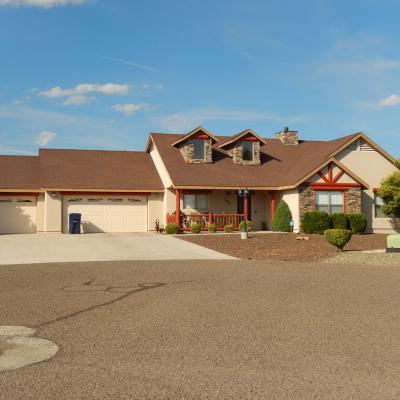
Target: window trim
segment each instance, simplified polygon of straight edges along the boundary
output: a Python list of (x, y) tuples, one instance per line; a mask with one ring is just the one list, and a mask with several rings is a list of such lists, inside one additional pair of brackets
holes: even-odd
[(332, 207), (338, 207), (339, 205), (340, 204), (332, 204), (331, 199), (331, 194), (334, 192), (341, 193), (342, 199), (341, 205), (340, 203), (341, 209), (340, 213), (344, 213), (345, 211), (345, 191), (341, 190), (315, 190), (315, 210), (318, 211), (323, 211), (318, 209), (318, 201), (317, 203), (318, 197), (318, 192), (328, 194), (329, 200), (329, 202), (327, 206), (328, 208), (327, 214), (332, 215), (336, 213), (332, 213)]
[[(206, 157), (205, 140), (196, 138), (190, 139), (193, 146), (193, 159), (196, 160), (204, 161)], [(196, 146), (195, 143), (202, 144), (202, 148), (203, 156), (202, 158), (197, 158), (196, 155), (196, 149), (195, 151)]]
[[(241, 143), (242, 149), (242, 157), (243, 161), (252, 162), (254, 162), (255, 150), (254, 142), (252, 141), (247, 141), (243, 140)], [(244, 145), (246, 144), (250, 144), (251, 146), (251, 159), (245, 159), (244, 154), (245, 154)]]
[[(208, 211), (208, 205), (209, 201), (208, 194), (202, 193), (184, 193), (182, 197), (183, 205), (183, 209), (190, 210), (204, 211)], [(198, 203), (198, 196), (205, 196), (207, 204), (207, 208), (203, 209), (204, 208), (199, 208)], [(194, 196), (194, 207), (186, 207), (185, 196)]]
[[(374, 218), (377, 219), (384, 219), (388, 218), (381, 209), (381, 205), (378, 205), (377, 203), (377, 199), (381, 199), (381, 197), (375, 191), (374, 196)], [(378, 216), (378, 209), (382, 214), (384, 216)]]

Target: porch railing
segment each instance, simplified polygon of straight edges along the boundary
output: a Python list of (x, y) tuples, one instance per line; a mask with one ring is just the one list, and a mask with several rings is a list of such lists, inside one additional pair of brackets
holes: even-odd
[[(180, 219), (182, 228), (184, 230), (190, 230), (193, 223), (200, 223), (202, 231), (208, 231), (208, 224), (215, 224), (218, 231), (223, 231), (225, 225), (232, 225), (235, 230), (239, 230), (239, 225), (244, 219), (244, 214), (237, 214), (215, 213), (205, 213), (203, 214), (192, 214), (184, 215), (182, 214)], [(175, 223), (175, 216), (168, 213), (167, 218), (167, 223)]]

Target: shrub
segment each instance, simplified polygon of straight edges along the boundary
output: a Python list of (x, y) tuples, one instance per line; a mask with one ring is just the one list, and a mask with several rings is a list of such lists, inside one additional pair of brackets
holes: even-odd
[(292, 214), (286, 202), (282, 200), (279, 203), (274, 216), (272, 224), (272, 231), (285, 232), (290, 232), (293, 230), (292, 229), (289, 224), (289, 221), (292, 220)]
[(310, 212), (306, 212), (303, 217), (301, 224), (301, 228), (304, 233), (310, 234), (314, 233), (323, 234), (325, 230), (330, 229), (331, 225), (331, 220), (329, 214), (325, 212), (319, 211), (314, 211)]
[(229, 224), (224, 226), (224, 231), (227, 233), (231, 233), (235, 230), (234, 229), (233, 225)]
[(351, 231), (354, 234), (362, 234), (365, 232), (367, 225), (367, 219), (363, 214), (359, 213), (348, 213), (347, 216), (349, 223)]
[(217, 225), (215, 224), (209, 224), (208, 227), (208, 231), (214, 233), (217, 231)]
[[(396, 219), (400, 218), (400, 170), (392, 174), (383, 180), (380, 188), (378, 194), (382, 199), (384, 203), (382, 207), (383, 212), (388, 216), (392, 218)], [(400, 168), (400, 163), (397, 167)]]
[(201, 232), (201, 225), (198, 223), (193, 223), (191, 226), (191, 232), (197, 234)]
[(348, 219), (346, 214), (344, 213), (336, 213), (331, 215), (332, 227), (334, 229), (348, 229), (349, 225)]
[[(246, 221), (247, 231), (251, 231), (253, 227), (251, 221)], [(239, 225), (239, 231), (242, 231), (244, 225), (244, 221), (241, 221)]]
[(171, 223), (166, 225), (165, 230), (167, 234), (176, 234), (181, 233), (181, 229), (179, 225), (177, 224)]
[(341, 251), (351, 238), (352, 234), (350, 230), (342, 229), (329, 229), (324, 232), (324, 236), (327, 241), (331, 244), (337, 247), (338, 250)]

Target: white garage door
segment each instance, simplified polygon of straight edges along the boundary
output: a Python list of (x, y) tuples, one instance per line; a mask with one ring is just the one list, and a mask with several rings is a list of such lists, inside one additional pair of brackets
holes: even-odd
[(63, 203), (63, 220), (64, 232), (68, 232), (68, 217), (70, 213), (82, 213), (82, 229), (83, 233), (109, 232), (143, 232), (147, 231), (147, 197), (145, 196), (81, 196), (64, 196)]
[(0, 234), (30, 233), (35, 233), (37, 229), (36, 204), (36, 197), (2, 197), (0, 199)]

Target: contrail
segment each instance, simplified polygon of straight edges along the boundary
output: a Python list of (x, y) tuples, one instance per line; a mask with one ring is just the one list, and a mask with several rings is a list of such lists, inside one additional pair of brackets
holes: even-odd
[(124, 64), (138, 68), (139, 68), (155, 72), (156, 70), (157, 72), (157, 68), (148, 65), (142, 64), (141, 64), (130, 61), (117, 58), (100, 55), (95, 54), (94, 56), (100, 58), (107, 60)]

